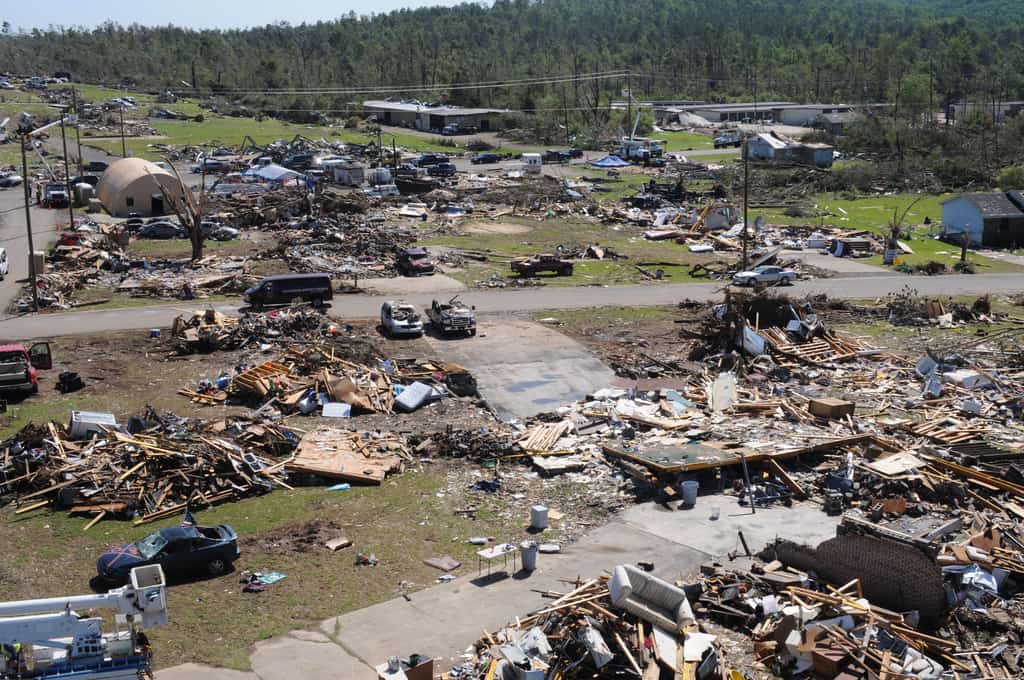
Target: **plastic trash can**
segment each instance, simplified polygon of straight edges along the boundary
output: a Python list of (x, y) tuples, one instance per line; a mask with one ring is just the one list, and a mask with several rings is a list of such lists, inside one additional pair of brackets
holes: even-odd
[(535, 570), (537, 561), (538, 551), (538, 547), (536, 543), (529, 541), (520, 543), (520, 552), (522, 568), (525, 571), (531, 572)]
[(684, 481), (681, 486), (682, 494), (682, 505), (689, 507), (695, 506), (697, 499), (699, 488), (699, 482), (695, 481)]

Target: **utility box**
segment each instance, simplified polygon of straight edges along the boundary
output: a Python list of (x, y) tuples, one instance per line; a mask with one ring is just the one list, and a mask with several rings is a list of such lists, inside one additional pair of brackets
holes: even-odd
[(810, 398), (808, 404), (808, 411), (814, 416), (836, 420), (844, 419), (847, 416), (853, 416), (855, 409), (855, 403), (839, 399), (827, 398)]
[(72, 411), (68, 428), (71, 438), (75, 440), (86, 439), (91, 434), (104, 434), (103, 428), (116, 428), (117, 424), (115, 416), (109, 413), (92, 412)]

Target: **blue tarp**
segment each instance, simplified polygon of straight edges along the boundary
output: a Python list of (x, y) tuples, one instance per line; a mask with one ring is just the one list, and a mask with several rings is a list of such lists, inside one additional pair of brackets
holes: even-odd
[(595, 167), (606, 168), (612, 168), (625, 167), (631, 164), (615, 155), (609, 155), (597, 161), (591, 161), (590, 164)]

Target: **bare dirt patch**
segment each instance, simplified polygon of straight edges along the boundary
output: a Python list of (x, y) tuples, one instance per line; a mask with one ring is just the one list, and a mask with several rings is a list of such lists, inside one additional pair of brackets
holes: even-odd
[(462, 230), (466, 233), (475, 234), (502, 235), (509, 235), (524, 234), (533, 231), (532, 227), (522, 224), (510, 222), (479, 222), (466, 225)]

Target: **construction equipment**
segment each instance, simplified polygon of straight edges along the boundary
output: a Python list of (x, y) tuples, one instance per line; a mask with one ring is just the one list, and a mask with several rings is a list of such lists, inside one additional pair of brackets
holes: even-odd
[[(138, 679), (143, 673), (150, 674), (151, 656), (148, 639), (137, 627), (150, 628), (168, 623), (164, 573), (158, 564), (132, 569), (129, 585), (102, 593), (0, 603), (0, 677), (39, 678), (71, 677), (92, 680)], [(81, 616), (72, 608), (115, 610), (117, 630), (110, 633), (101, 633), (102, 618)]]

